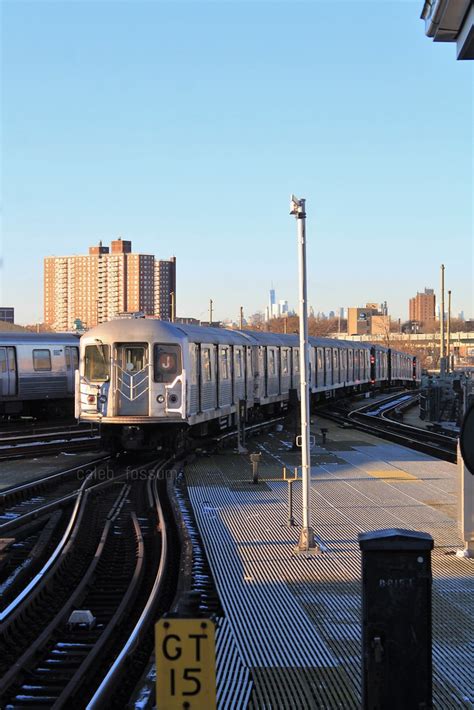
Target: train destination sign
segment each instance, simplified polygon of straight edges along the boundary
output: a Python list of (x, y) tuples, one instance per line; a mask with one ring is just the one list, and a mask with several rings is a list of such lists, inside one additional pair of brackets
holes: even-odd
[(192, 619), (162, 618), (155, 624), (155, 649), (157, 673), (156, 690), (156, 702), (158, 710), (181, 710), (185, 708), (197, 710), (204, 707), (208, 710), (214, 710), (216, 706), (215, 636), (214, 623), (208, 619)]

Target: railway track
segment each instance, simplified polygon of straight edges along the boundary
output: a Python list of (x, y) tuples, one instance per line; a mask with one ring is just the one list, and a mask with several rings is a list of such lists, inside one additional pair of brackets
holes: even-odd
[(398, 393), (376, 403), (371, 403), (349, 412), (324, 410), (320, 415), (339, 423), (343, 426), (351, 426), (374, 435), (417, 450), (435, 457), (455, 463), (457, 459), (457, 443), (456, 438), (416, 427), (388, 418), (389, 413), (401, 408), (411, 406), (415, 401), (418, 395)]
[(89, 425), (64, 426), (46, 427), (38, 428), (34, 427), (27, 432), (22, 430), (0, 432), (0, 460), (51, 454), (66, 450), (70, 451), (89, 450), (93, 448), (97, 448), (100, 443), (100, 435), (98, 427)]
[[(62, 542), (61, 549), (47, 568), (40, 571), (35, 585), (25, 588), (0, 618), (0, 671), (3, 675), (0, 685), (0, 695), (10, 708), (31, 707), (84, 707), (92, 696), (106, 692), (108, 708), (111, 695), (127, 685), (122, 676), (123, 667), (126, 663), (128, 682), (136, 682), (142, 669), (135, 652), (138, 641), (141, 652), (146, 645), (142, 640), (148, 635), (149, 653), (152, 641), (151, 626), (163, 597), (162, 592), (171, 584), (168, 572), (168, 533), (160, 497), (160, 474), (166, 462), (147, 463), (138, 470), (116, 463), (114, 479), (95, 483), (92, 477), (84, 483), (75, 506), (75, 515)], [(83, 609), (82, 618), (76, 619), (72, 613)], [(136, 674), (129, 672), (136, 665)]]

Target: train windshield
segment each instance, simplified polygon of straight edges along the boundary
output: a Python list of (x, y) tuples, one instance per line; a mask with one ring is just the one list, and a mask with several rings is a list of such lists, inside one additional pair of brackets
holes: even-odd
[(181, 372), (181, 354), (179, 345), (172, 345), (160, 344), (154, 346), (154, 381), (168, 383), (173, 381)]
[(89, 381), (96, 382), (103, 382), (110, 379), (110, 345), (96, 344), (96, 345), (85, 346), (85, 376)]

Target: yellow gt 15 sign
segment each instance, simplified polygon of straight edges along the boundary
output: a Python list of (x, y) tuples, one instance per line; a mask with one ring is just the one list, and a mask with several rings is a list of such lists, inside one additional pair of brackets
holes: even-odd
[(215, 639), (214, 623), (207, 619), (182, 619), (168, 618), (159, 620), (155, 626), (155, 649), (157, 672), (156, 697), (158, 710), (197, 709), (204, 707), (208, 710), (213, 710), (216, 706)]

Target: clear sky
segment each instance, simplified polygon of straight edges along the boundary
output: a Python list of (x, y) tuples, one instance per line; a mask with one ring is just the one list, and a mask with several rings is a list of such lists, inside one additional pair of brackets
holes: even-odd
[(272, 281), (278, 297), (297, 304), (296, 222), (289, 214), (290, 192), (307, 199), (309, 302), (317, 312), (387, 300), (392, 316), (408, 318), (408, 299), (426, 286), (439, 289), (439, 264), (446, 264), (446, 287), (453, 291), (453, 310), (473, 317), (472, 138), (472, 61), (456, 62), (455, 44), (435, 44), (425, 36), (420, 14), (424, 2), (295, 1), (143, 2), (63, 0), (59, 2), (7, 0), (2, 3), (2, 95), (3, 269), (1, 276), (0, 305), (15, 305), (18, 323), (42, 320), (43, 256), (85, 253), (91, 244), (119, 237), (132, 240), (134, 250), (166, 258), (176, 254), (178, 270), (177, 315), (205, 317), (209, 298), (213, 298), (216, 318), (237, 317), (240, 304), (248, 314), (265, 307)]

